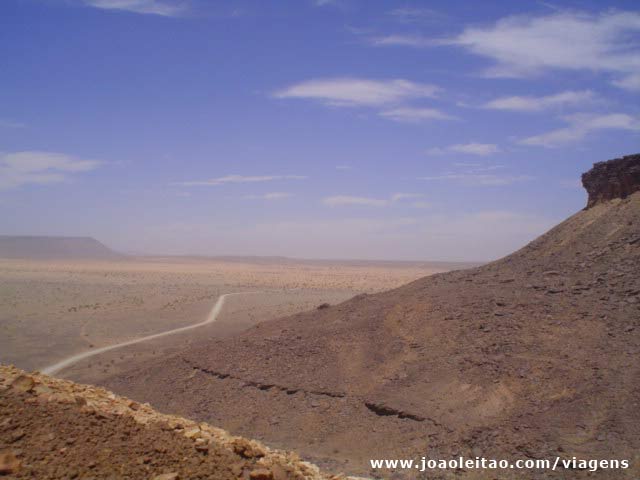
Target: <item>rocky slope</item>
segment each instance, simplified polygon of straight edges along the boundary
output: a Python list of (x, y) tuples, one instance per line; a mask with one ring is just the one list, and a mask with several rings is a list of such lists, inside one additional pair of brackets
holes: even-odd
[(119, 397), (101, 388), (86, 386), (37, 374), (28, 374), (14, 367), (0, 366), (0, 476), (16, 479), (28, 478), (47, 479), (148, 479), (155, 480), (216, 479), (282, 480), (291, 479), (325, 480), (331, 477), (323, 475), (314, 465), (303, 462), (294, 454), (271, 450), (256, 442), (233, 436), (218, 428), (154, 411), (150, 406)]
[[(212, 341), (208, 346), (134, 369), (108, 382), (109, 387), (168, 411), (207, 421), (244, 435), (300, 451), (306, 457), (332, 469), (369, 474), (368, 458), (451, 458), (461, 455), (508, 459), (570, 457), (630, 459), (632, 467), (624, 472), (595, 472), (598, 478), (637, 478), (640, 447), (640, 363), (640, 184), (637, 180), (640, 156), (636, 155), (597, 165), (583, 177), (589, 193), (589, 206), (514, 254), (479, 268), (433, 275), (385, 293), (358, 296), (341, 304), (258, 325), (229, 341)], [(551, 472), (529, 472), (528, 478), (549, 478)], [(588, 472), (572, 472), (570, 479), (592, 475)], [(473, 471), (458, 474), (475, 478)]]

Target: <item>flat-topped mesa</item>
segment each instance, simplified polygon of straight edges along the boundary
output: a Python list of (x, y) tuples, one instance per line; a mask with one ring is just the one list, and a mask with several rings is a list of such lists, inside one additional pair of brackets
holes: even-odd
[(599, 203), (618, 198), (624, 198), (640, 190), (640, 154), (633, 154), (616, 159), (595, 163), (592, 169), (582, 175), (582, 182), (584, 187), (588, 193), (588, 202), (586, 208), (590, 208)]

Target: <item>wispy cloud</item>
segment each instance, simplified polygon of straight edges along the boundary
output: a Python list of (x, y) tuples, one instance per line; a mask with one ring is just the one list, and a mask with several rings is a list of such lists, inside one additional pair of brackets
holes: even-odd
[(463, 163), (455, 163), (456, 170), (446, 172), (436, 175), (418, 177), (419, 180), (436, 181), (451, 181), (468, 186), (504, 186), (533, 179), (527, 175), (518, 175), (493, 173), (504, 168), (504, 165), (489, 164)]
[(593, 102), (595, 96), (593, 92), (589, 90), (581, 91), (566, 91), (552, 95), (535, 97), (533, 96), (510, 96), (497, 98), (485, 104), (483, 107), (489, 109), (529, 112), (534, 112), (559, 107), (583, 105)]
[(376, 107), (399, 103), (409, 100), (435, 96), (439, 88), (433, 85), (413, 82), (403, 79), (375, 80), (359, 78), (330, 78), (326, 79), (314, 79), (295, 84), (275, 92), (273, 96), (280, 99), (293, 98), (315, 100), (331, 106), (348, 107), (356, 107), (361, 106)]
[(407, 107), (399, 107), (391, 109), (384, 110), (379, 113), (380, 116), (399, 122), (414, 123), (418, 123), (430, 120), (449, 120), (457, 118), (439, 110), (431, 108)]
[(119, 10), (142, 14), (150, 14), (171, 17), (180, 15), (187, 11), (187, 2), (174, 0), (82, 0), (85, 5), (97, 8), (111, 10)]
[(440, 45), (441, 41), (424, 37), (420, 35), (410, 34), (393, 34), (381, 36), (373, 37), (368, 40), (369, 44), (376, 46), (403, 46), (420, 48), (421, 47), (427, 47)]
[(424, 197), (424, 195), (419, 193), (396, 193), (391, 196), (391, 202), (395, 202), (408, 199), (415, 199)]
[(630, 74), (623, 77), (619, 79), (613, 81), (614, 85), (621, 88), (632, 91), (640, 91), (640, 73), (636, 73), (634, 74)]
[(402, 202), (409, 201), (408, 206), (415, 208), (422, 209), (427, 209), (432, 207), (431, 203), (422, 200), (418, 200), (424, 197), (424, 194), (416, 193), (394, 193), (390, 199), (391, 203)]
[(460, 144), (456, 144), (445, 147), (436, 147), (428, 149), (426, 153), (430, 155), (441, 155), (455, 153), (467, 154), (471, 155), (486, 156), (498, 153), (502, 150), (495, 144), (474, 143)]
[(292, 193), (284, 192), (270, 192), (260, 195), (248, 195), (242, 198), (252, 200), (268, 200), (266, 201), (278, 200), (292, 197), (293, 195)]
[[(359, 196), (341, 195), (327, 197), (322, 200), (322, 203), (330, 207), (347, 206), (361, 206), (382, 207), (386, 207), (393, 204), (407, 200), (413, 200), (423, 198), (425, 195), (418, 193), (396, 193), (388, 198), (383, 199), (379, 198), (363, 197)], [(415, 201), (417, 202), (405, 203), (407, 205), (416, 208), (429, 208), (430, 204), (423, 201)]]
[(214, 178), (205, 180), (201, 180), (181, 182), (176, 182), (173, 184), (184, 186), (218, 186), (227, 184), (250, 183), (268, 182), (286, 180), (304, 180), (308, 178), (307, 176), (297, 175), (273, 175), (251, 176), (246, 176), (233, 174), (222, 177)]
[(568, 126), (550, 131), (542, 134), (528, 137), (517, 142), (524, 145), (550, 147), (557, 147), (566, 144), (576, 142), (581, 140), (591, 132), (599, 130), (617, 130), (640, 131), (640, 119), (631, 116), (623, 113), (599, 114), (582, 113), (561, 117), (568, 125)]
[(385, 199), (378, 199), (374, 198), (344, 195), (337, 195), (324, 198), (321, 203), (331, 207), (358, 205), (363, 206), (384, 207), (388, 205), (389, 201)]
[(10, 153), (0, 153), (0, 189), (14, 188), (29, 184), (48, 184), (62, 182), (68, 180), (70, 175), (77, 173), (93, 170), (102, 163), (96, 160), (83, 159), (59, 153), (36, 151), (22, 151)]
[(347, 165), (339, 165), (335, 167), (338, 170), (351, 170), (352, 168), (351, 166)]
[(456, 45), (466, 49), (473, 53), (493, 60), (495, 64), (485, 72), (488, 76), (509, 77), (530, 76), (550, 69), (581, 70), (610, 73), (615, 76), (613, 82), (617, 86), (633, 90), (639, 87), (638, 76), (640, 72), (640, 54), (637, 43), (631, 36), (640, 32), (640, 13), (636, 11), (607, 11), (599, 14), (572, 12), (558, 12), (544, 16), (530, 16), (524, 15), (505, 17), (489, 27), (469, 27), (455, 37), (441, 42), (441, 44)]

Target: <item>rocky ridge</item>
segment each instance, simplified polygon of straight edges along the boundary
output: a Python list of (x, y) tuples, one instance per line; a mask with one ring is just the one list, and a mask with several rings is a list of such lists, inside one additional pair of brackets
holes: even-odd
[(11, 478), (68, 479), (95, 479), (100, 478), (170, 480), (191, 479), (304, 480), (337, 480), (345, 477), (324, 475), (316, 466), (303, 461), (294, 453), (269, 449), (259, 442), (231, 435), (225, 431), (207, 424), (159, 413), (149, 406), (116, 395), (102, 388), (78, 384), (36, 373), (28, 373), (11, 366), (0, 366), (0, 476), (7, 475)]

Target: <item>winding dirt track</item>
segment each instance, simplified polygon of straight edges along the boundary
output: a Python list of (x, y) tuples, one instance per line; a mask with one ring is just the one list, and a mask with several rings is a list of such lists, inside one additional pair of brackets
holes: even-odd
[(112, 350), (158, 338), (175, 334), (201, 327), (216, 321), (223, 308), (226, 297), (234, 295), (239, 295), (247, 293), (258, 293), (256, 292), (239, 292), (224, 294), (219, 297), (205, 320), (198, 323), (135, 339), (91, 350), (74, 355), (56, 363), (40, 369), (43, 374), (53, 375), (81, 360)]

